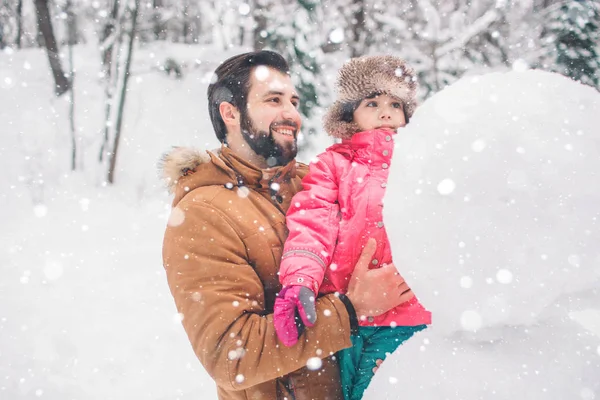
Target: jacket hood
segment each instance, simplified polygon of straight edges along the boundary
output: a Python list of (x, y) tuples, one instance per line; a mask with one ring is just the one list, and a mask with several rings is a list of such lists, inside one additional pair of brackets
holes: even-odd
[(271, 190), (274, 182), (278, 184), (298, 175), (302, 177), (306, 172), (306, 166), (301, 165), (298, 172), (295, 160), (284, 166), (270, 168), (263, 170), (246, 161), (224, 145), (221, 149), (209, 151), (183, 147), (175, 147), (161, 157), (158, 167), (161, 175), (170, 193), (174, 195), (173, 206), (177, 205), (186, 195), (195, 189), (206, 186), (223, 186), (229, 189), (244, 186), (260, 190)]
[(220, 150), (215, 150), (211, 151), (185, 147), (174, 147), (163, 155), (160, 160), (158, 166), (161, 176), (170, 194), (174, 194), (173, 206), (179, 203), (183, 197), (194, 189), (205, 186), (220, 185), (224, 185), (236, 182), (236, 173), (230, 168), (218, 157)]

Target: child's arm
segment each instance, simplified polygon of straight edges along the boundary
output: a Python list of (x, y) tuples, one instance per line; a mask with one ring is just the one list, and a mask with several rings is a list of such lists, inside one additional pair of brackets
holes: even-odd
[(338, 183), (332, 153), (326, 152), (318, 156), (317, 161), (310, 163), (309, 172), (302, 181), (303, 190), (295, 195), (292, 201), (286, 217), (286, 222), (289, 232), (285, 245), (280, 268), (280, 281), (284, 287), (292, 285), (300, 285), (311, 289), (314, 293), (318, 293), (324, 277), (324, 273), (330, 262), (336, 244), (339, 227)]
[(280, 281), (284, 287), (277, 296), (274, 307), (274, 323), (276, 332), (283, 345), (292, 346), (296, 343), (304, 328), (313, 326), (316, 320), (315, 298), (324, 277), (324, 272), (331, 259), (338, 233), (338, 188), (332, 154), (326, 152), (318, 157), (316, 162), (310, 164), (308, 173), (302, 181), (304, 189), (293, 197), (286, 219), (289, 235), (286, 241), (280, 267)]

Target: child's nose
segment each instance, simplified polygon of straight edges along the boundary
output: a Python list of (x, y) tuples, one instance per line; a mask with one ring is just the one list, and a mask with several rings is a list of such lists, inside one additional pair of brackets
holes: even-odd
[(383, 120), (391, 119), (391, 114), (388, 110), (384, 109), (380, 112), (380, 119), (385, 119)]

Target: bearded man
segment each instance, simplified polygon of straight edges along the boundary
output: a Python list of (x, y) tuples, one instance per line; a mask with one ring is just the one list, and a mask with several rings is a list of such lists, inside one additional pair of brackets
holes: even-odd
[(282, 248), (288, 233), (285, 223), (285, 215), (293, 195), (301, 189), (301, 178), (307, 173), (307, 166), (295, 162), (301, 119), (298, 110), (300, 99), (291, 81), (287, 62), (277, 52), (262, 51), (237, 55), (227, 60), (215, 70), (216, 81), (208, 87), (209, 113), (215, 133), (222, 144), (219, 152), (203, 152), (191, 149), (177, 148), (163, 158), (163, 169), (174, 195), (173, 209), (166, 229), (163, 246), (163, 259), (169, 286), (178, 310), (183, 316), (182, 323), (197, 357), (216, 383), (219, 399), (342, 399), (335, 352), (351, 346), (350, 335), (357, 326), (357, 315), (378, 315), (396, 306), (401, 301), (388, 295), (403, 282), (394, 268), (368, 269), (375, 247), (373, 240), (365, 248), (356, 268), (347, 295), (334, 294), (298, 301), (315, 301), (318, 318), (311, 329), (303, 329), (302, 322), (298, 320), (299, 342), (292, 347), (283, 346), (278, 342), (273, 323), (273, 302), (281, 288), (278, 277)]

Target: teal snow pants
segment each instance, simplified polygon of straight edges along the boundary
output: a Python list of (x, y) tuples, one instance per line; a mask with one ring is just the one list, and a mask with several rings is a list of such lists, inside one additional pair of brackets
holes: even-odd
[(426, 328), (426, 324), (417, 326), (379, 327), (359, 327), (358, 335), (351, 335), (352, 347), (337, 352), (340, 370), (342, 387), (345, 400), (361, 400), (364, 392), (368, 386), (374, 374), (372, 370), (376, 365), (376, 359), (384, 360), (387, 355), (395, 351), (402, 343), (410, 338), (413, 334)]

